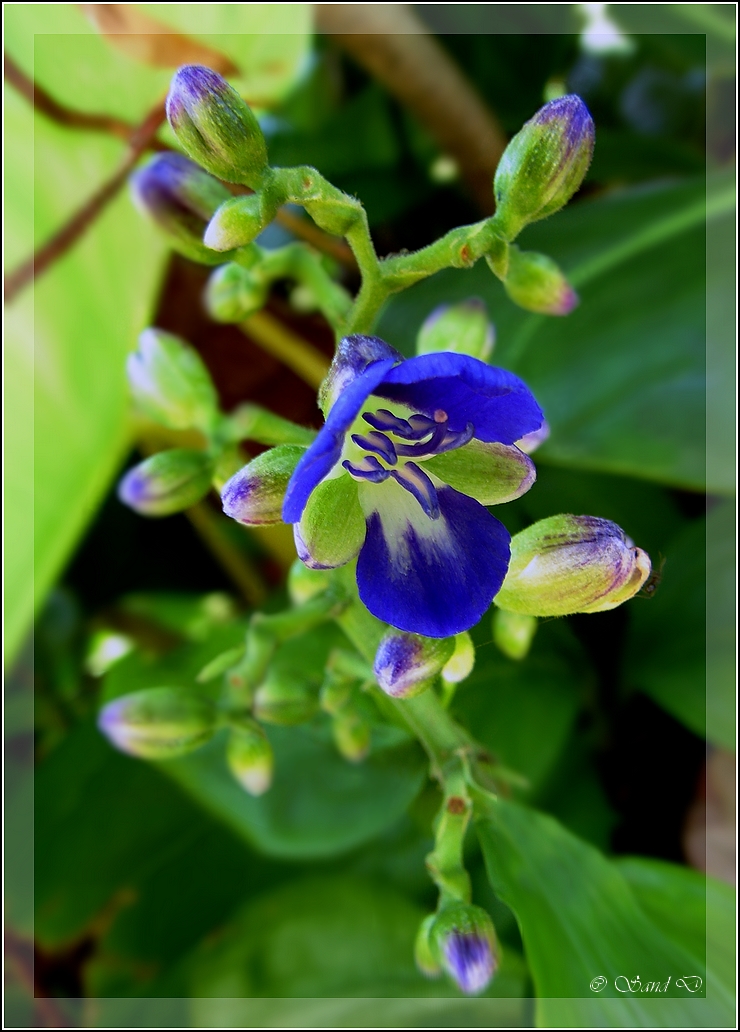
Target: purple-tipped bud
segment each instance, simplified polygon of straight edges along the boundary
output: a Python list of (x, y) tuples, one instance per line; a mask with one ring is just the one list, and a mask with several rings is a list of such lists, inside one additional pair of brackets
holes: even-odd
[(127, 472), (119, 483), (118, 496), (123, 503), (142, 515), (153, 516), (166, 516), (186, 509), (198, 502), (209, 490), (214, 471), (213, 460), (204, 452), (186, 449), (174, 449), (158, 453)]
[(519, 450), (527, 454), (531, 454), (550, 437), (550, 428), (547, 421), (543, 421), (542, 425), (536, 430), (526, 435), (515, 443)]
[(229, 738), (226, 751), (227, 762), (232, 774), (247, 793), (255, 797), (264, 794), (272, 784), (274, 765), (274, 756), (273, 751), (264, 731), (256, 721), (243, 717), (234, 723)]
[(513, 240), (527, 224), (546, 217), (563, 207), (580, 186), (591, 162), (594, 143), (594, 124), (585, 104), (578, 96), (568, 95), (547, 103), (520, 131), (510, 142), (499, 163), (494, 180), (494, 190), (497, 208), (496, 217), (497, 224), (508, 240)]
[(444, 638), (434, 639), (411, 633), (390, 629), (382, 638), (377, 650), (373, 669), (379, 685), (384, 692), (393, 698), (409, 698), (426, 690), (433, 678), (439, 674), (454, 654), (456, 638)]
[(127, 375), (136, 404), (154, 420), (172, 429), (198, 428), (207, 433), (218, 415), (218, 396), (209, 372), (195, 349), (178, 337), (160, 330), (150, 328), (141, 333), (137, 350), (127, 358)]
[(211, 250), (203, 242), (203, 235), (214, 213), (231, 195), (224, 185), (180, 153), (166, 152), (154, 156), (148, 163), (134, 173), (131, 179), (132, 194), (136, 205), (167, 233), (174, 248), (192, 260), (207, 264), (223, 263), (224, 256)]
[(224, 486), (221, 493), (223, 511), (232, 518), (247, 525), (281, 523), (282, 519), (282, 506), (288, 483), (306, 448), (296, 445), (280, 445), (263, 453), (245, 466), (230, 478)]
[(503, 585), (495, 600), (497, 606), (512, 613), (533, 616), (558, 616), (576, 613), (593, 613), (612, 609), (636, 595), (649, 575), (651, 567), (649, 556), (634, 545), (621, 528), (611, 521), (589, 516), (559, 515), (539, 521), (512, 538), (510, 565)]
[(465, 994), (476, 995), (485, 989), (497, 970), (497, 953), (495, 931), (489, 915), (480, 907), (459, 903), (444, 908), (437, 916), (431, 928), (430, 937), (433, 951), (443, 968)]
[(211, 738), (217, 727), (217, 716), (215, 707), (209, 699), (194, 695), (182, 689), (164, 687), (147, 689), (119, 697), (103, 707), (98, 718), (98, 727), (117, 749), (130, 755), (149, 760), (161, 760), (185, 754), (198, 748)]
[(524, 309), (542, 314), (562, 316), (569, 314), (578, 304), (579, 298), (555, 262), (547, 256), (533, 252), (522, 252), (515, 246), (511, 246), (510, 251), (508, 272), (504, 282), (504, 287), (511, 300)]
[(266, 145), (259, 124), (248, 106), (234, 89), (217, 73), (203, 66), (191, 65), (179, 68), (172, 81), (166, 104), (167, 118), (180, 143), (192, 158), (214, 175), (225, 181), (240, 183), (256, 188), (260, 185), (267, 167)]
[(472, 298), (455, 305), (442, 305), (436, 308), (425, 321), (420, 329), (416, 343), (416, 351), (418, 355), (436, 352), (452, 352), (466, 354), (485, 362), (493, 351), (495, 340), (494, 327), (488, 316), (484, 302), (477, 298)]
[(269, 283), (255, 270), (247, 270), (236, 264), (226, 264), (213, 272), (207, 284), (205, 301), (209, 313), (215, 321), (225, 323), (239, 323), (264, 306), (269, 290)]
[(329, 370), (319, 389), (319, 405), (326, 416), (339, 396), (349, 385), (375, 362), (391, 359), (400, 363), (404, 358), (400, 353), (380, 338), (359, 334), (341, 338), (338, 344)]

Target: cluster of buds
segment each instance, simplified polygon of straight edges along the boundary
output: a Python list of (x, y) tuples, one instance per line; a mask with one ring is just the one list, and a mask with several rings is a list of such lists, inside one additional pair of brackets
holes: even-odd
[(522, 308), (544, 314), (566, 316), (578, 303), (577, 295), (556, 263), (547, 256), (533, 252), (522, 252), (511, 243), (527, 225), (547, 217), (562, 208), (579, 188), (591, 162), (594, 143), (594, 124), (586, 107), (577, 95), (568, 95), (549, 102), (511, 140), (500, 161), (494, 179), (496, 241), (487, 257), (488, 264), (496, 276), (501, 279), (510, 298)]

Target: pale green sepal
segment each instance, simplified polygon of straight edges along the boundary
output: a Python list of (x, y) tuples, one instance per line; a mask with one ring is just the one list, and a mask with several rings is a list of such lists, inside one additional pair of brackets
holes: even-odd
[(442, 453), (424, 461), (422, 467), (456, 490), (473, 498), (485, 505), (496, 505), (516, 499), (530, 489), (536, 478), (536, 471), (532, 460), (515, 446), (507, 446), (496, 442), (488, 443), (474, 439), (462, 448)]
[(547, 256), (534, 252), (522, 252), (515, 245), (511, 245), (510, 252), (509, 270), (504, 282), (505, 290), (512, 301), (526, 310), (542, 314), (561, 316), (569, 314), (577, 305), (579, 300), (578, 296), (556, 263)]
[(315, 566), (333, 568), (344, 565), (358, 554), (365, 539), (366, 529), (365, 517), (360, 507), (356, 482), (348, 475), (342, 475), (336, 478), (323, 481), (311, 494), (298, 527), (299, 538), (306, 551), (308, 560)]

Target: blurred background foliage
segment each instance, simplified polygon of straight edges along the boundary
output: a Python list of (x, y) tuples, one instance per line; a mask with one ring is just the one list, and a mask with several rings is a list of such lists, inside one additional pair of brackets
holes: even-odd
[[(733, 1022), (732, 846), (734, 469), (732, 261), (734, 205), (734, 5), (390, 5), (390, 19), (348, 37), (342, 17), (377, 5), (15, 5), (6, 7), (6, 267), (15, 286), (6, 313), (6, 664), (7, 863), (11, 1025), (399, 1026), (640, 1025), (729, 1027)], [(249, 607), (279, 608), (293, 542), (280, 529), (256, 536), (220, 518), (216, 498), (186, 515), (148, 523), (120, 506), (111, 486), (131, 455), (163, 444), (129, 414), (123, 359), (148, 322), (180, 333), (200, 349), (228, 406), (254, 399), (299, 422), (318, 424), (312, 389), (245, 333), (209, 322), (200, 304), (203, 270), (171, 255), (122, 190), (114, 191), (84, 232), (63, 245), (45, 246), (112, 176), (122, 182), (142, 152), (126, 138), (163, 99), (173, 67), (190, 60), (216, 61), (260, 114), (273, 164), (309, 163), (365, 204), (379, 253), (418, 248), (482, 212), (469, 152), (451, 153), (445, 108), (431, 118), (409, 79), (382, 72), (384, 46), (414, 65), (419, 41), (404, 22), (435, 35), (440, 62), (455, 65), (502, 140), (549, 98), (577, 91), (595, 116), (597, 149), (587, 182), (569, 209), (525, 231), (524, 246), (553, 255), (581, 294), (581, 306), (565, 320), (515, 310), (485, 265), (441, 273), (395, 298), (382, 314), (377, 332), (409, 355), (420, 323), (439, 302), (481, 296), (497, 326), (496, 362), (521, 374), (542, 404), (553, 434), (537, 454), (538, 484), (499, 515), (511, 531), (558, 511), (615, 519), (663, 574), (656, 594), (609, 613), (542, 623), (528, 659), (514, 663), (495, 650), (487, 617), (477, 629), (477, 667), (454, 701), (455, 716), (527, 783), (469, 842), (475, 900), (493, 913), (505, 960), (485, 1000), (470, 1000), (417, 974), (411, 957), (415, 928), (435, 899), (423, 867), (438, 799), (419, 748), (400, 733), (378, 732), (367, 764), (350, 767), (337, 756), (325, 723), (269, 730), (277, 759), (276, 785), (265, 797), (250, 799), (229, 779), (218, 743), (181, 760), (146, 765), (113, 752), (93, 726), (99, 700), (162, 683), (189, 685), (208, 660), (240, 641)], [(582, 998), (595, 974), (647, 972), (654, 957), (707, 970), (708, 1001), (611, 1001)], [(272, 318), (328, 356), (333, 345), (327, 326), (279, 285), (267, 304)], [(318, 681), (331, 640), (315, 632), (284, 658)], [(266, 246), (306, 232), (295, 211), (265, 233)], [(21, 268), (35, 248), (38, 268), (33, 288)], [(352, 267), (337, 260), (337, 275), (356, 287)], [(156, 139), (173, 145), (165, 123)]]

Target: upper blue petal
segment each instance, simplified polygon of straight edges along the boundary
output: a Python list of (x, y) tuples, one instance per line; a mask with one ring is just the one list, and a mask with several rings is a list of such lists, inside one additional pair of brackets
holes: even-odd
[(340, 457), (346, 433), (358, 415), (366, 399), (391, 370), (397, 358), (392, 357), (374, 363), (348, 384), (338, 397), (316, 439), (301, 459), (292, 476), (287, 489), (282, 511), (283, 520), (288, 523), (295, 523), (299, 521), (309, 497), (314, 489), (332, 469)]
[(391, 519), (386, 527), (380, 511), (372, 511), (367, 518), (367, 535), (358, 559), (357, 578), (360, 599), (376, 617), (402, 630), (433, 637), (447, 637), (468, 629), (479, 621), (500, 589), (507, 571), (510, 555), (510, 535), (504, 526), (475, 500), (448, 487), (438, 489), (440, 519), (432, 521), (419, 510), (420, 518), (427, 522), (418, 529), (408, 520), (400, 536), (397, 522)]
[(436, 409), (442, 409), (448, 414), (450, 429), (461, 432), (470, 421), (475, 427), (474, 437), (486, 442), (497, 442), (510, 445), (541, 426), (545, 417), (528, 387), (515, 375), (505, 370), (491, 366), (467, 355), (451, 353), (433, 353), (409, 359), (396, 366), (373, 391), (377, 396), (396, 401), (417, 412), (432, 415)]
[(322, 410), (326, 413), (331, 409), (340, 395), (351, 383), (365, 372), (371, 364), (390, 359), (400, 363), (404, 358), (399, 352), (380, 338), (366, 335), (356, 334), (342, 338), (339, 342), (327, 376), (321, 386), (319, 399)]

